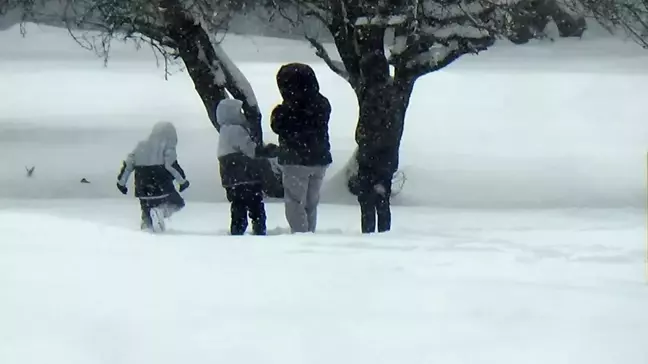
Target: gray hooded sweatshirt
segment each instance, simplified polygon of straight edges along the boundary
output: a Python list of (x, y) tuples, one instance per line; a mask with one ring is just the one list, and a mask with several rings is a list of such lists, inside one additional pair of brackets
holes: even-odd
[(133, 151), (128, 156), (118, 177), (118, 184), (125, 186), (132, 172), (135, 172), (135, 196), (141, 198), (158, 198), (165, 197), (176, 190), (173, 184), (174, 178), (180, 185), (186, 182), (184, 172), (178, 163), (176, 150), (177, 142), (177, 133), (173, 123), (162, 121), (155, 124), (150, 135), (146, 140), (139, 142)]
[(243, 101), (233, 99), (224, 99), (218, 105), (216, 111), (216, 120), (220, 127), (220, 132), (218, 150), (217, 154), (219, 159), (221, 179), (223, 187), (233, 187), (239, 185), (261, 183), (259, 162), (255, 158), (255, 152), (257, 145), (252, 140), (248, 124), (242, 112)]

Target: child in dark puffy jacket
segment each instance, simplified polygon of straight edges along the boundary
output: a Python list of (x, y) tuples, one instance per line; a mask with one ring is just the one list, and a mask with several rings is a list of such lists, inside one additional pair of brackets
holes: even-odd
[(360, 121), (357, 126), (355, 138), (358, 145), (358, 150), (355, 158), (358, 165), (357, 175), (349, 181), (349, 190), (357, 196), (361, 212), (361, 229), (363, 233), (385, 232), (390, 231), (392, 218), (390, 204), (393, 177), (398, 168), (399, 160), (399, 146), (403, 130), (401, 121), (391, 119), (394, 114), (390, 108), (396, 96), (393, 83), (389, 76), (389, 64), (383, 54), (369, 54), (362, 57), (360, 65), (368, 87), (361, 91), (361, 99), (365, 106), (360, 113)]
[(130, 176), (134, 171), (135, 177), (135, 196), (140, 199), (141, 214), (141, 229), (156, 232), (161, 232), (165, 230), (165, 224), (164, 219), (185, 207), (185, 202), (174, 186), (174, 180), (179, 183), (179, 191), (183, 192), (189, 185), (184, 172), (178, 163), (176, 150), (177, 142), (177, 133), (173, 124), (169, 122), (159, 122), (154, 125), (152, 132), (147, 140), (141, 141), (123, 163), (122, 168), (117, 178), (117, 187), (125, 196), (128, 192), (127, 185)]
[(233, 99), (221, 100), (216, 109), (216, 120), (220, 126), (218, 153), (222, 186), (226, 189), (226, 197), (231, 204), (231, 220), (230, 231), (231, 235), (243, 235), (248, 228), (248, 215), (252, 222), (253, 234), (258, 235), (266, 235), (266, 215), (263, 198), (263, 190), (260, 161), (257, 157), (257, 145), (252, 139), (248, 122), (242, 112), (243, 101)]

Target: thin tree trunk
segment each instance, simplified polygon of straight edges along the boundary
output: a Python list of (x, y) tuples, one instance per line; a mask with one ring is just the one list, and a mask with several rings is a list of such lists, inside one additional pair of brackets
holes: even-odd
[[(388, 133), (387, 138), (391, 138), (393, 143), (400, 146), (405, 125), (406, 112), (408, 107), (415, 80), (413, 79), (400, 79), (396, 78), (392, 83), (388, 92), (392, 95), (391, 104), (382, 110), (390, 116), (386, 119), (392, 121), (395, 125), (384, 125), (385, 133)], [(364, 100), (358, 92), (359, 116), (357, 124), (359, 126), (363, 125), (375, 127), (373, 121), (362, 117), (364, 108), (375, 109), (381, 105), (375, 105), (376, 100)], [(346, 165), (343, 171), (347, 182), (357, 174), (358, 166), (356, 159), (358, 148), (356, 147), (351, 159)]]
[(216, 129), (220, 129), (214, 114), (217, 104), (228, 97), (228, 93), (234, 98), (241, 100), (244, 104), (243, 108), (246, 116), (251, 123), (252, 137), (259, 146), (263, 144), (261, 121), (261, 115), (256, 98), (249, 83), (240, 71), (221, 48), (219, 44), (213, 43), (211, 37), (207, 31), (194, 16), (186, 11), (178, 0), (162, 0), (164, 8), (163, 15), (166, 25), (167, 33), (177, 46), (179, 54), (183, 60), (208, 113), (209, 118)]
[[(196, 90), (202, 101), (213, 126), (220, 132), (220, 127), (215, 116), (215, 109), (219, 102), (229, 97), (227, 92), (244, 103), (244, 112), (251, 123), (252, 138), (259, 146), (263, 145), (261, 114), (249, 84), (241, 85), (243, 75), (237, 70), (227, 69), (222, 65), (233, 66), (232, 62), (228, 59), (218, 59), (223, 56), (222, 50), (216, 49), (207, 32), (195, 19), (183, 11), (182, 7), (174, 0), (166, 0), (164, 15), (167, 25), (168, 36), (173, 40), (193, 82)], [(263, 181), (264, 191), (267, 196), (279, 198), (283, 197), (283, 187), (280, 172), (273, 169), (269, 159), (260, 159), (261, 177)], [(245, 90), (246, 86), (250, 90)]]

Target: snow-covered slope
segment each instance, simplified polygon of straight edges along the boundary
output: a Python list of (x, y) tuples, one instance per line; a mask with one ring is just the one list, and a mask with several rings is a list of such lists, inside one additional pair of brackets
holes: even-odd
[[(166, 236), (154, 236), (136, 231), (136, 205), (99, 200), (78, 202), (3, 202), (8, 209), (0, 212), (0, 290), (0, 361), (4, 364), (138, 364), (143, 362), (165, 364), (195, 363), (344, 364), (440, 363), (449, 364), (645, 364), (648, 360), (645, 338), (648, 334), (648, 287), (642, 283), (642, 214), (614, 210), (513, 212), (472, 212), (419, 208), (395, 208), (395, 232), (384, 236), (360, 237), (356, 232), (357, 208), (323, 206), (320, 234), (312, 235), (231, 238), (224, 235), (227, 206), (192, 204), (172, 221), (172, 229)], [(270, 227), (284, 226), (280, 205), (269, 206)]]

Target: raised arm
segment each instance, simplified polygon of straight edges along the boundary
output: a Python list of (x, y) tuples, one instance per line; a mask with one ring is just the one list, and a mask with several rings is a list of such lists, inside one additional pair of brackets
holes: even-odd
[(128, 155), (126, 159), (123, 163), (122, 167), (117, 177), (118, 184), (125, 187), (135, 167), (135, 156), (134, 151)]

